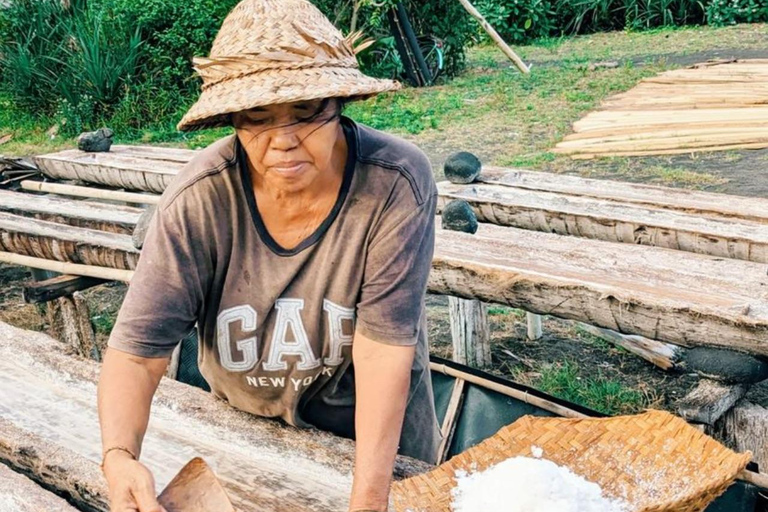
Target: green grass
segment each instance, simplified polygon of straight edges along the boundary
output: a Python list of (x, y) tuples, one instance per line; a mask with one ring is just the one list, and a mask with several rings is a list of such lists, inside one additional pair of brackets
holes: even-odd
[[(429, 153), (458, 150), (470, 146), (469, 150), (482, 149), (487, 164), (516, 166), (560, 172), (572, 168), (572, 160), (551, 153), (551, 148), (571, 130), (571, 124), (612, 94), (630, 89), (643, 78), (672, 67), (667, 61), (650, 58), (655, 54), (674, 52), (691, 52), (719, 48), (762, 48), (767, 40), (765, 25), (741, 25), (720, 29), (704, 27), (644, 32), (618, 32), (576, 37), (550, 39), (517, 49), (527, 60), (535, 62), (530, 75), (524, 76), (515, 70), (495, 46), (483, 46), (469, 49), (469, 66), (465, 73), (444, 85), (423, 89), (410, 88), (349, 105), (347, 114), (362, 123), (410, 138)], [(130, 101), (118, 111), (110, 123), (117, 143), (166, 144), (194, 148), (203, 147), (232, 131), (224, 129), (185, 134), (175, 131), (175, 125), (185, 108), (194, 98), (169, 98), (162, 97), (154, 113), (161, 118), (144, 122), (143, 113), (132, 111)], [(61, 121), (54, 118), (37, 118), (31, 113), (19, 112), (8, 98), (0, 96), (0, 137), (11, 132), (14, 139), (0, 147), (0, 153), (14, 155), (40, 153), (74, 145), (74, 138), (58, 136), (53, 139), (45, 132)], [(707, 186), (719, 183), (716, 176), (661, 165), (644, 170), (645, 178), (665, 184)], [(626, 61), (617, 68), (588, 71), (587, 63), (608, 59), (617, 60), (648, 56), (652, 63), (640, 67)], [(632, 169), (628, 159), (613, 166), (618, 176)]]
[(91, 322), (96, 333), (100, 334), (109, 335), (114, 327), (117, 317), (117, 311), (104, 311), (91, 317)]
[(648, 398), (639, 391), (626, 386), (617, 381), (604, 377), (598, 369), (596, 376), (592, 370), (588, 375), (580, 370), (575, 362), (566, 361), (561, 363), (547, 365), (541, 368), (539, 376), (529, 380), (530, 384), (540, 390), (571, 402), (611, 415), (635, 413), (644, 409), (650, 405)]

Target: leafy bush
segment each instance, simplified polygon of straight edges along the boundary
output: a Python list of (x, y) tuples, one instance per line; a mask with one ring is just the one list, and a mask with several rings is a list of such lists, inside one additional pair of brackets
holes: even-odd
[(704, 21), (704, 8), (700, 0), (557, 0), (556, 11), (563, 29), (574, 33), (593, 32), (603, 30), (644, 29), (665, 26), (673, 26), (689, 24), (698, 24)]
[[(500, 34), (507, 42), (517, 44), (527, 42), (531, 40), (549, 36), (557, 30), (555, 14), (552, 4), (549, 0), (479, 0), (475, 5), (487, 20)], [(478, 24), (478, 34), (482, 31)], [(484, 39), (486, 33), (482, 32), (482, 36)]]
[(711, 25), (718, 26), (730, 25), (738, 23), (745, 23), (768, 22), (768, 0), (711, 0), (706, 10), (707, 23)]

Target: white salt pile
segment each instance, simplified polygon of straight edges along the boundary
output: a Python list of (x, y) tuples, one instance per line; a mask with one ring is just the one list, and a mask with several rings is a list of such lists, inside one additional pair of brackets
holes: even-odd
[(456, 512), (629, 512), (625, 503), (605, 498), (599, 486), (550, 461), (536, 458), (516, 457), (506, 460), (482, 472), (457, 475), (457, 484), (453, 491), (452, 509)]

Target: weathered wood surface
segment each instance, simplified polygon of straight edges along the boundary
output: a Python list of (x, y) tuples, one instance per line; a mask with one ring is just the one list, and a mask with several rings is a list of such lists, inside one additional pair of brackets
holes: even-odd
[(59, 261), (121, 269), (134, 269), (140, 252), (133, 246), (130, 235), (124, 235), (77, 227), (0, 212), (0, 250), (13, 253)]
[(642, 184), (582, 178), (573, 176), (497, 167), (484, 167), (478, 181), (535, 191), (562, 193), (567, 195), (601, 199), (618, 203), (645, 205), (654, 208), (660, 208), (713, 217), (735, 218), (768, 224), (768, 199), (735, 196)]
[(126, 192), (102, 188), (97, 188), (85, 186), (80, 186), (58, 183), (44, 182), (29, 180), (23, 180), (20, 184), (22, 189), (37, 192), (45, 192), (67, 196), (82, 197), (92, 199), (99, 199), (129, 203), (150, 205), (154, 204), (158, 204), (161, 196), (157, 194)]
[(44, 174), (52, 178), (66, 180), (76, 180), (135, 190), (140, 190), (161, 193), (185, 164), (194, 156), (195, 150), (142, 146), (127, 146), (115, 145), (107, 153), (89, 153), (74, 149), (50, 154), (36, 156), (32, 159)]
[(490, 330), (487, 315), (487, 306), (480, 301), (462, 299), (455, 297), (449, 297), (449, 306), (450, 326), (453, 348), (453, 360), (459, 363), (473, 367), (482, 368), (491, 364)]
[(479, 221), (526, 229), (614, 242), (656, 246), (716, 256), (768, 263), (768, 224), (733, 218), (710, 218), (700, 215), (588, 197), (575, 196), (562, 193), (534, 191), (499, 185), (477, 183), (463, 186), (442, 181), (439, 185), (439, 208), (456, 199), (467, 201), (475, 212)]
[(103, 231), (127, 234), (131, 234), (144, 209), (120, 205), (68, 199), (50, 195), (40, 195), (0, 190), (0, 211), (54, 222)]
[[(202, 456), (214, 469), (238, 511), (283, 512), (287, 510), (346, 511), (351, 483), (354, 455), (354, 443), (320, 431), (296, 429), (271, 420), (260, 419), (236, 410), (202, 390), (163, 378), (153, 403), (152, 414), (141, 459), (155, 473), (157, 490), (162, 489), (193, 456)], [(43, 334), (18, 329), (0, 322), (0, 396), (4, 397), (0, 404), (0, 459), (13, 467), (34, 473), (36, 479), (56, 489), (73, 494), (76, 502), (86, 510), (106, 511), (106, 485), (98, 470), (101, 451), (96, 405), (96, 385), (100, 365), (63, 355), (61, 345)], [(428, 470), (428, 465), (406, 458), (397, 458), (397, 477), (409, 476)]]
[[(753, 460), (761, 467), (761, 471), (764, 475), (768, 466), (768, 409), (759, 405), (750, 402), (744, 399), (725, 414), (715, 427), (715, 437), (719, 438), (728, 446), (737, 451), (751, 450), (753, 454)], [(768, 485), (768, 481), (764, 476), (762, 485)]]
[(699, 423), (712, 426), (724, 414), (732, 408), (747, 393), (747, 386), (742, 384), (729, 385), (720, 383), (707, 379), (702, 379), (697, 386), (676, 404), (678, 414), (689, 422)]
[(5, 512), (79, 512), (63, 499), (44, 489), (28, 478), (11, 470), (6, 466), (0, 463), (0, 511)]
[(580, 327), (589, 333), (626, 350), (631, 353), (636, 355), (662, 369), (672, 371), (680, 369), (682, 356), (685, 349), (678, 346), (649, 339), (641, 336), (620, 334), (609, 329), (605, 329), (584, 323), (580, 323)]
[(63, 275), (32, 283), (23, 287), (22, 294), (26, 303), (43, 303), (64, 296), (69, 295), (77, 291), (81, 291), (106, 282), (105, 280), (90, 277), (71, 275)]
[(61, 297), (50, 303), (46, 310), (46, 320), (49, 326), (51, 336), (64, 344), (68, 349), (70, 353), (86, 358), (98, 361), (102, 360), (102, 353), (105, 347), (97, 344), (87, 304), (81, 293), (77, 292), (71, 296)]
[(580, 239), (486, 224), (482, 224), (476, 235), (438, 230), (435, 253), (429, 284), (430, 292), (504, 304), (540, 314), (547, 314), (580, 321), (626, 334), (634, 334), (683, 346), (715, 346), (768, 356), (768, 277), (765, 265), (655, 248)]

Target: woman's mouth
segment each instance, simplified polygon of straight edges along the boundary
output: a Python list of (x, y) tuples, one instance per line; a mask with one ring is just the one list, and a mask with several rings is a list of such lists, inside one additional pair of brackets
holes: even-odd
[(293, 162), (283, 162), (271, 166), (271, 169), (283, 175), (292, 175), (297, 174), (302, 171), (307, 164), (307, 162), (291, 161)]

